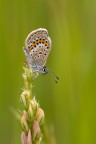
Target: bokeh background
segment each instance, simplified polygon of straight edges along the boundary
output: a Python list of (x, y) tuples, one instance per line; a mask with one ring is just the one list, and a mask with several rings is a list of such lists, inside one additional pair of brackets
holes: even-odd
[(58, 75), (60, 79), (58, 84), (55, 84), (53, 79), (48, 75), (44, 76), (40, 75), (38, 78), (33, 81), (34, 88), (33, 89), (33, 93), (36, 97), (45, 112), (46, 118), (46, 122), (49, 127), (54, 127), (57, 144), (96, 144), (96, 0), (29, 0), (0, 0), (0, 144), (19, 144), (21, 143), (20, 139), (21, 131), (20, 123), (18, 121), (14, 116), (11, 111), (12, 108), (17, 109), (21, 109), (20, 99), (20, 95), (22, 91), (23, 85), (22, 75), (23, 71), (22, 66), (23, 68), (25, 57), (22, 48), (24, 44), (25, 39), (29, 32), (35, 29), (42, 27), (47, 29), (52, 40), (52, 50), (48, 59), (46, 66), (47, 66)]

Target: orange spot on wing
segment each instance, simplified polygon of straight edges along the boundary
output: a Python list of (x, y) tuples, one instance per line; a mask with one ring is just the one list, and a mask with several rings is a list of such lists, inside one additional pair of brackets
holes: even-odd
[(35, 44), (38, 44), (39, 42), (40, 41), (36, 41)]
[(32, 44), (29, 48), (29, 52), (30, 51), (33, 49)]
[(48, 42), (45, 42), (45, 46), (48, 46)]

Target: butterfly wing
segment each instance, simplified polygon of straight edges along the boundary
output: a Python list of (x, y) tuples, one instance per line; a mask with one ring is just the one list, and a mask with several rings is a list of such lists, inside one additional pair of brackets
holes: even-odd
[(44, 67), (46, 62), (51, 49), (51, 40), (49, 36), (48, 37), (48, 33), (46, 29), (39, 28), (41, 29), (38, 29), (34, 31), (31, 32), (27, 37), (25, 41), (26, 49), (28, 54), (27, 55), (29, 58), (28, 62), (32, 64), (30, 65), (34, 65), (38, 67), (42, 68)]

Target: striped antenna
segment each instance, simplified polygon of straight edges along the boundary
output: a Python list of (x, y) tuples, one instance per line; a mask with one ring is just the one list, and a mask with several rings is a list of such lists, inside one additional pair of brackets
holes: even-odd
[(59, 79), (59, 77), (52, 71), (48, 69), (44, 66), (43, 68), (43, 72), (45, 72), (41, 74), (44, 75), (48, 73), (50, 74), (52, 78), (54, 78), (55, 83), (58, 83)]

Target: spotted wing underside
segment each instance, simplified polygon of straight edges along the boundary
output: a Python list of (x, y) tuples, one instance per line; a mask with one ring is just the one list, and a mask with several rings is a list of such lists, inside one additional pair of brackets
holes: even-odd
[(38, 67), (42, 67), (40, 68), (44, 67), (46, 62), (51, 49), (51, 40), (49, 36), (48, 37), (48, 33), (46, 29), (40, 29), (42, 28), (38, 29), (34, 31), (31, 32), (27, 37), (25, 43), (27, 52), (28, 52), (29, 59), (28, 62), (29, 60), (31, 64), (34, 65), (34, 64)]

